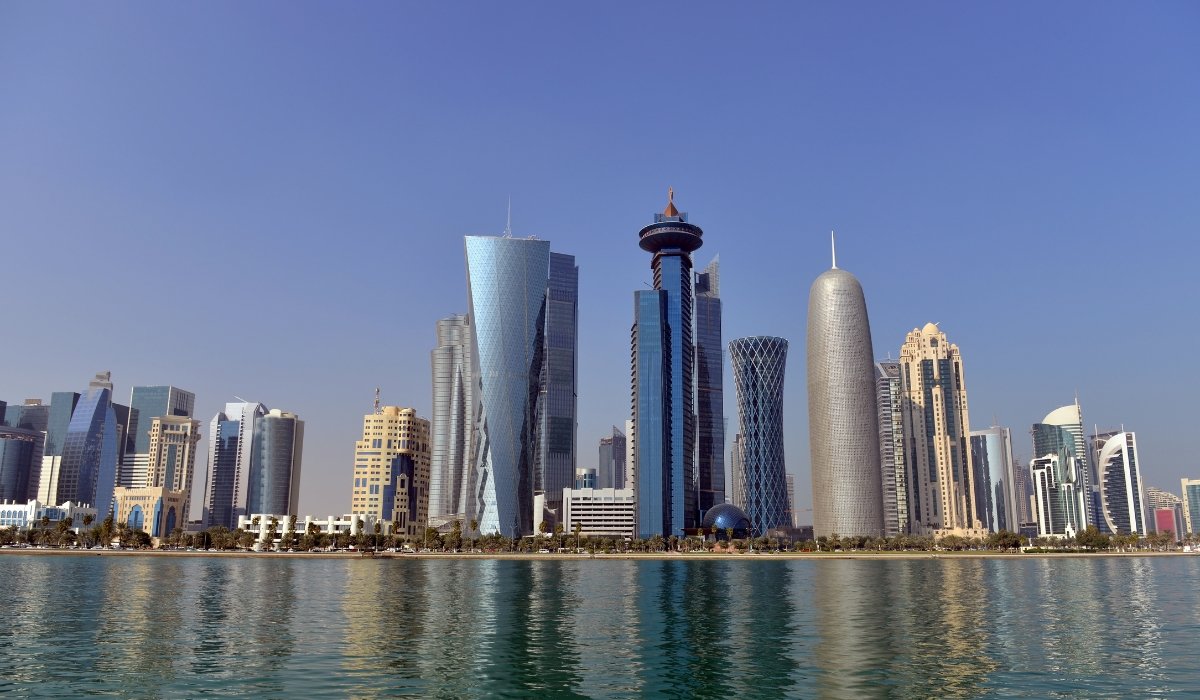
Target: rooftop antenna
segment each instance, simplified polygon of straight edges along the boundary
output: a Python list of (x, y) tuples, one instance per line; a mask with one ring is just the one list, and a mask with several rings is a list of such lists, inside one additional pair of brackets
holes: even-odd
[(836, 249), (834, 231), (831, 230), (831, 241), (832, 263), (832, 269), (838, 269), (836, 263)]
[(504, 238), (511, 238), (511, 194), (508, 199), (508, 212), (506, 228), (501, 236)]
[(374, 414), (378, 416), (381, 412), (380, 405), (380, 389), (376, 387), (375, 391), (374, 410)]
[(235, 398), (244, 403), (249, 403), (249, 402), (242, 398), (235, 395)]

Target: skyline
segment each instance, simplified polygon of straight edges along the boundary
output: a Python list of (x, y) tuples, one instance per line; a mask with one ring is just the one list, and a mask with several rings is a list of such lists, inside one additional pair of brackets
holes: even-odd
[[(1196, 413), (1190, 398), (1199, 286), (1187, 269), (1200, 251), (1195, 235), (1199, 100), (1187, 77), (1200, 71), (1200, 50), (1191, 44), (1200, 16), (1192, 7), (1109, 8), (1084, 14), (1079, 4), (1021, 12), (959, 7), (947, 13), (770, 8), (673, 12), (662, 5), (626, 13), (563, 7), (550, 14), (481, 8), (465, 19), (449, 8), (353, 8), (334, 17), (302, 5), (293, 18), (219, 5), (205, 8), (80, 8), (68, 18), (35, 6), (8, 6), (0, 11), (0, 97), (13, 108), (0, 115), (0, 227), (9, 249), (8, 276), (12, 326), (31, 340), (0, 347), (0, 399), (14, 402), (82, 389), (97, 371), (111, 371), (119, 404), (134, 385), (173, 385), (194, 393), (201, 428), (236, 395), (304, 417), (306, 437), (300, 511), (322, 515), (347, 512), (355, 440), (378, 385), (388, 405), (410, 406), (432, 419), (429, 362), (438, 320), (467, 311), (462, 235), (500, 235), (509, 193), (513, 195), (515, 237), (535, 235), (576, 258), (580, 271), (579, 445), (589, 446), (627, 417), (629, 293), (651, 279), (634, 234), (672, 186), (706, 236), (698, 270), (720, 253), (725, 338), (770, 334), (803, 343), (807, 288), (829, 265), (826, 234), (839, 231), (840, 261), (864, 285), (876, 359), (898, 356), (905, 334), (932, 321), (954, 339), (971, 371), (972, 429), (987, 427), (993, 414), (1014, 432), (1013, 451), (1029, 464), (1029, 426), (1080, 394), (1084, 426), (1136, 430), (1146, 484), (1169, 489), (1199, 468), (1185, 428)], [(785, 445), (799, 509), (811, 507), (803, 357), (794, 354), (785, 391)], [(668, 16), (707, 47), (690, 61), (625, 55)], [(361, 301), (398, 279), (408, 292), (386, 326)], [(664, 79), (699, 108), (662, 113), (641, 108), (659, 97)], [(731, 377), (725, 376), (726, 454), (737, 429)], [(1155, 332), (1112, 337), (1102, 331), (1130, 318)], [(1051, 310), (1075, 319), (1069, 334), (1039, 321)], [(927, 250), (959, 251), (929, 276)], [(138, 317), (179, 324), (165, 334), (134, 323)], [(456, 35), (467, 51), (430, 51)], [(596, 466), (591, 447), (580, 452), (579, 467)], [(205, 433), (196, 463), (208, 459)], [(675, 159), (655, 159), (665, 143)]]

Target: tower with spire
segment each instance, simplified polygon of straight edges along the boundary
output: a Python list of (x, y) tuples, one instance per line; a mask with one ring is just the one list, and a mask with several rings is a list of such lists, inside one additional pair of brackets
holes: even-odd
[(699, 524), (695, 471), (694, 347), (693, 330), (694, 295), (692, 253), (701, 247), (703, 231), (674, 207), (672, 187), (665, 210), (639, 231), (639, 247), (653, 255), (654, 290), (635, 291), (635, 320), (632, 330), (632, 402), (635, 481), (638, 495), (637, 528), (640, 537), (682, 535)]

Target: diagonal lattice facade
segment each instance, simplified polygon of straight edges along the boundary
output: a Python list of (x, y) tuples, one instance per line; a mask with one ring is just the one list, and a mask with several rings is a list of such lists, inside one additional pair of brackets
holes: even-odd
[(544, 350), (544, 336), (550, 249), (548, 241), (496, 237), (466, 236), (465, 241), (467, 263), (473, 387), (473, 443), (467, 518), (478, 519), (480, 533), (500, 533), (506, 537), (532, 534), (533, 516), (534, 466), (539, 443), (537, 409)]
[(758, 336), (732, 340), (729, 347), (738, 407), (742, 477), (744, 481), (745, 512), (749, 519), (755, 536), (761, 536), (769, 529), (781, 526), (791, 526), (786, 479), (783, 432), (783, 393), (788, 341), (782, 338)]

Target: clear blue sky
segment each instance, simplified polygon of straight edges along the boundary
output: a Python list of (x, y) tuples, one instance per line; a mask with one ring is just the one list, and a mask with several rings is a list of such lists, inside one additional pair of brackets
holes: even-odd
[[(5, 3), (0, 6), (0, 244), (5, 302), (0, 397), (11, 402), (84, 388), (95, 371), (111, 370), (119, 398), (134, 384), (173, 384), (195, 392), (203, 426), (234, 394), (297, 413), (307, 421), (301, 509), (318, 515), (347, 511), (353, 443), (378, 385), (386, 402), (430, 411), (429, 355), (437, 319), (466, 309), (462, 235), (500, 234), (511, 194), (514, 235), (545, 238), (580, 264), (580, 464), (593, 466), (598, 437), (627, 417), (632, 293), (652, 278), (635, 232), (665, 205), (667, 187), (706, 234), (698, 265), (721, 253), (726, 338), (769, 333), (791, 340), (785, 407), (788, 469), (797, 476), (799, 508), (810, 506), (804, 350), (808, 286), (829, 264), (828, 231), (839, 234), (839, 265), (860, 277), (867, 299), (877, 356), (896, 355), (907, 331), (934, 320), (963, 351), (973, 428), (999, 417), (1028, 459), (1030, 425), (1079, 393), (1086, 423), (1136, 429), (1146, 483), (1178, 491), (1180, 476), (1200, 477), (1196, 447), (1200, 188), (1200, 6), (1194, 3), (835, 4), (563, 3), (130, 3)], [(737, 411), (729, 384), (726, 407), (733, 435)]]

